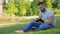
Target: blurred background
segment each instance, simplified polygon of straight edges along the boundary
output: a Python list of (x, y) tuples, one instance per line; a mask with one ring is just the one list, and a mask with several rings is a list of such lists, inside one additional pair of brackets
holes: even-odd
[(53, 9), (54, 14), (60, 14), (60, 0), (0, 0), (0, 16), (37, 16), (39, 12), (39, 9), (37, 7), (37, 3), (40, 2), (45, 2), (47, 8), (51, 9), (52, 11)]
[[(0, 34), (60, 34), (60, 0), (0, 0)], [(33, 31), (31, 30), (25, 33), (16, 33), (15, 30), (19, 30), (25, 27), (29, 22), (34, 20), (38, 17), (39, 11), (38, 7), (37, 9), (37, 3), (39, 2), (45, 2), (47, 8), (51, 9), (54, 13), (56, 17), (56, 22), (57, 20), (56, 24), (56, 28), (49, 29), (40, 31)]]

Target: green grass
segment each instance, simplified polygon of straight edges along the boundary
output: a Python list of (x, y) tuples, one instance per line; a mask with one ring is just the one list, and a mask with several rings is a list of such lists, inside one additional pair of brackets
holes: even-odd
[(33, 20), (31, 19), (24, 19), (20, 21), (8, 22), (4, 22), (0, 23), (0, 34), (60, 34), (60, 16), (57, 16), (57, 17), (56, 21), (57, 19), (57, 24), (56, 28), (49, 29), (47, 30), (35, 31), (31, 31), (31, 30), (27, 32), (23, 33), (16, 33), (15, 30), (17, 30), (21, 29), (25, 26), (31, 21)]

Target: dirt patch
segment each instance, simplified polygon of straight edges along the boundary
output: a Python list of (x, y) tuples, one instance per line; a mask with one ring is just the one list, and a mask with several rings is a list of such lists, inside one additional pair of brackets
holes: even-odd
[(13, 21), (19, 21), (21, 19), (19, 18), (0, 18), (0, 22), (4, 22)]
[(33, 19), (37, 17), (38, 16), (30, 16), (28, 17), (25, 16), (21, 17), (5, 17), (1, 18), (0, 16), (0, 22), (4, 22), (13, 21), (18, 21), (26, 19), (31, 19), (32, 18)]

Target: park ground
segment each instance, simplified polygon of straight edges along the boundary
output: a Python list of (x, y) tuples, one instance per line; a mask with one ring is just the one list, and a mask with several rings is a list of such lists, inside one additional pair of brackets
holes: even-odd
[(57, 20), (56, 24), (56, 28), (49, 29), (47, 30), (35, 31), (30, 30), (30, 31), (22, 33), (16, 33), (15, 30), (18, 30), (24, 28), (29, 22), (33, 20), (32, 18), (30, 19), (23, 18), (23, 19), (19, 21), (15, 21), (5, 22), (0, 22), (0, 34), (60, 34), (60, 16), (56, 16), (56, 22)]

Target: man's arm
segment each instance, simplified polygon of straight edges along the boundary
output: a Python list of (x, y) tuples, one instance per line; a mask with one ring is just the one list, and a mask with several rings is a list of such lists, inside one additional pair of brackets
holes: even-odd
[(40, 11), (38, 18), (39, 19), (43, 18), (42, 17), (42, 15)]
[(37, 20), (38, 19), (41, 19), (42, 17), (43, 16), (38, 16)]
[(42, 18), (42, 16), (38, 16), (34, 21), (38, 20)]
[[(53, 24), (53, 20), (54, 18), (55, 17), (51, 16), (50, 15), (49, 20), (47, 23), (48, 24)], [(46, 22), (45, 21), (45, 23), (46, 23)]]

